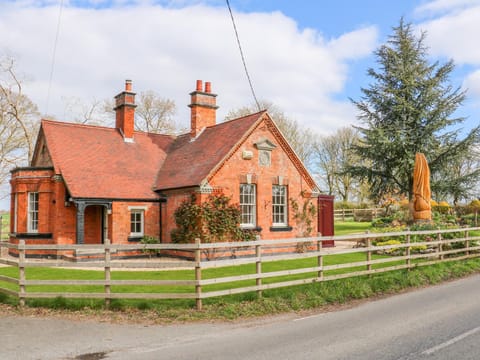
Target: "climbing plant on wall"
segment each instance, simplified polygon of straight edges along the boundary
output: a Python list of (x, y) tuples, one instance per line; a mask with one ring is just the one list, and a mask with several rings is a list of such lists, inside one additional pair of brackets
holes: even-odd
[(174, 216), (177, 228), (171, 231), (172, 241), (176, 243), (189, 243), (194, 242), (197, 237), (204, 243), (231, 241), (246, 241), (255, 239), (255, 232), (239, 228), (240, 220), (240, 211), (239, 206), (230, 202), (231, 198), (223, 194), (218, 194), (210, 195), (206, 201), (200, 204), (197, 203), (195, 194), (192, 194), (190, 198), (182, 203), (175, 211)]
[(306, 198), (304, 190), (300, 194), (300, 198), (303, 198), (303, 203), (301, 204), (294, 198), (290, 198), (290, 202), (292, 211), (292, 215), (295, 220), (297, 229), (298, 236), (305, 237), (309, 237), (313, 235), (314, 226), (314, 222), (316, 219), (317, 209), (314, 203), (311, 198)]

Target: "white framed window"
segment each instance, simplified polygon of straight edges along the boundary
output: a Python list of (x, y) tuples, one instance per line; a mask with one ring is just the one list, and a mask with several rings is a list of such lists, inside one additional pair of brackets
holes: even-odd
[(14, 195), (14, 205), (13, 222), (13, 233), (17, 233), (17, 228), (18, 220), (17, 222), (18, 216), (18, 195), (16, 192)]
[(256, 184), (240, 184), (240, 199), (241, 221), (240, 226), (246, 228), (251, 228), (256, 226)]
[(142, 209), (133, 209), (131, 210), (131, 214), (130, 229), (131, 227), (130, 236), (140, 237), (139, 236), (144, 236), (144, 210)]
[(28, 195), (28, 203), (27, 226), (27, 232), (32, 233), (37, 233), (38, 231), (38, 225), (39, 203), (39, 193), (37, 192), (29, 192)]
[(287, 214), (288, 210), (287, 195), (287, 186), (281, 185), (273, 185), (272, 190), (272, 212), (273, 216), (272, 223), (273, 226), (288, 226), (288, 218)]

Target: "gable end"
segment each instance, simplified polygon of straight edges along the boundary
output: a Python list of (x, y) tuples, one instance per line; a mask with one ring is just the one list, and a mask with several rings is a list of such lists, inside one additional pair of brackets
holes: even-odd
[(303, 163), (287, 141), (284, 136), (280, 131), (271, 118), (267, 115), (265, 123), (270, 131), (274, 136), (280, 146), (290, 159), (294, 165), (310, 187), (314, 193), (318, 193), (318, 188), (315, 182), (311, 176)]
[(42, 127), (40, 129), (35, 147), (34, 153), (31, 160), (31, 167), (54, 167), (53, 162), (44, 133)]

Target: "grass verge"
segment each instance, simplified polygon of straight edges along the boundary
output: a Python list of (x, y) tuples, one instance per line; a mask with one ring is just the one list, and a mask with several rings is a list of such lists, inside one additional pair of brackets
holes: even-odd
[(25, 314), (29, 312), (42, 314), (46, 311), (68, 316), (85, 317), (102, 317), (111, 321), (120, 320), (158, 323), (191, 321), (230, 320), (300, 311), (317, 310), (333, 305), (344, 304), (355, 300), (371, 298), (435, 284), (480, 272), (480, 258), (464, 261), (452, 261), (424, 267), (415, 268), (409, 271), (395, 271), (369, 276), (365, 276), (264, 291), (261, 299), (254, 293), (248, 293), (204, 300), (204, 307), (202, 311), (193, 310), (194, 302), (191, 300), (113, 300), (109, 311), (105, 310), (102, 300), (68, 299), (61, 298), (51, 299), (32, 299), (27, 301), (27, 307), (23, 309), (19, 308), (15, 299), (0, 293), (0, 302), (5, 304), (0, 310)]

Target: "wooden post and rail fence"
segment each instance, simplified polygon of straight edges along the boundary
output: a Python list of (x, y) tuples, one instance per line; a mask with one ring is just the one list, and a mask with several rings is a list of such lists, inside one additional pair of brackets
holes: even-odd
[(385, 208), (367, 208), (365, 209), (338, 209), (334, 210), (334, 219), (338, 221), (345, 221), (349, 220), (360, 221), (371, 221), (377, 218), (385, 215)]
[[(197, 309), (202, 310), (202, 299), (249, 292), (255, 292), (261, 297), (264, 290), (320, 282), (429, 265), (445, 261), (459, 261), (480, 256), (480, 236), (474, 235), (480, 233), (480, 227), (444, 230), (409, 231), (390, 233), (369, 233), (353, 235), (287, 239), (279, 240), (259, 240), (248, 242), (202, 243), (198, 240), (192, 244), (147, 244), (121, 245), (106, 243), (101, 245), (26, 245), (23, 239), (17, 244), (0, 242), (0, 264), (18, 268), (18, 278), (0, 274), (0, 292), (18, 298), (22, 307), (27, 299), (38, 298), (80, 298), (103, 299), (108, 307), (112, 299), (193, 299)], [(68, 268), (95, 269), (104, 272), (103, 280), (95, 279), (84, 280), (64, 279), (39, 279), (34, 276), (36, 268)], [(29, 253), (42, 250), (73, 251), (90, 248), (103, 256), (94, 260), (73, 262), (60, 259), (53, 260), (49, 259), (29, 258)], [(141, 280), (141, 271), (135, 271), (139, 279), (115, 280), (114, 273), (125, 269), (150, 270), (189, 270), (186, 279), (175, 279)], [(193, 261), (173, 259), (166, 260), (159, 257), (138, 260), (115, 259), (116, 252), (135, 251), (156, 251), (160, 253), (174, 250), (193, 253)], [(304, 259), (309, 259), (304, 267), (291, 268), (266, 272), (264, 265), (273, 262)], [(361, 253), (364, 260), (326, 265), (325, 260), (329, 255)], [(250, 271), (234, 276), (221, 276), (218, 267), (252, 264)], [(295, 247), (300, 243), (307, 251), (299, 253), (286, 253), (272, 252), (272, 246)], [(230, 254), (228, 258), (215, 258), (207, 261), (204, 254), (214, 249), (217, 255)], [(377, 246), (372, 244), (390, 239), (400, 240), (396, 244)], [(335, 241), (336, 248), (322, 248), (322, 241)], [(129, 288), (138, 286), (150, 288), (144, 292), (129, 292)], [(238, 258), (231, 258), (232, 254), (238, 254), (240, 249), (244, 255)], [(214, 276), (208, 274), (208, 269), (217, 268)], [(85, 286), (93, 286), (92, 291), (85, 292)], [(74, 289), (78, 286), (82, 287), (83, 292)], [(8, 252), (15, 253), (19, 256), (10, 256)], [(64, 287), (65, 291), (58, 291), (59, 287)], [(57, 291), (51, 291), (53, 285)], [(362, 247), (354, 246), (361, 243)]]

